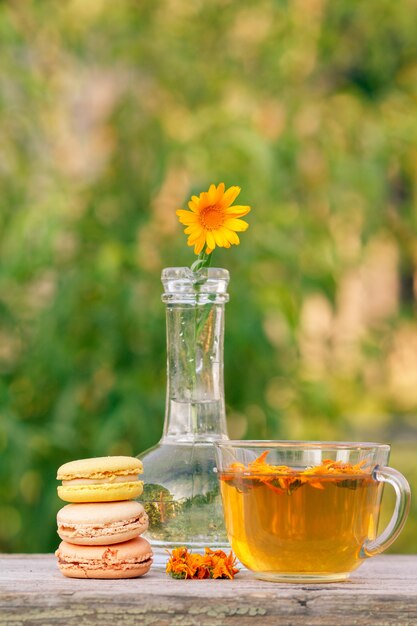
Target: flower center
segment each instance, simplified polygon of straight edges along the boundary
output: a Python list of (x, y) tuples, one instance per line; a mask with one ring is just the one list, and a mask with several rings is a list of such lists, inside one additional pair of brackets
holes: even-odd
[(219, 228), (223, 224), (224, 220), (224, 213), (218, 206), (214, 205), (215, 206), (209, 206), (203, 209), (200, 213), (200, 221), (202, 226), (207, 230), (214, 230)]

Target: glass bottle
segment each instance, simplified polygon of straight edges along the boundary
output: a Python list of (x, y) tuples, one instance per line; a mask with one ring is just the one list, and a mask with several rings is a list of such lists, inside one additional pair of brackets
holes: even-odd
[(167, 560), (167, 549), (183, 545), (199, 552), (206, 546), (216, 549), (230, 549), (225, 530), (219, 485), (215, 470), (215, 455), (213, 442), (228, 439), (225, 412), (223, 372), (224, 306), (228, 300), (227, 287), (230, 273), (225, 269), (207, 268), (195, 273), (188, 268), (165, 268), (162, 273), (164, 292), (162, 299), (166, 306), (167, 350), (167, 382), (165, 418), (162, 438), (156, 446), (138, 455), (144, 466), (144, 491), (140, 499), (148, 513), (150, 522), (146, 536), (152, 544), (156, 565), (163, 566)]

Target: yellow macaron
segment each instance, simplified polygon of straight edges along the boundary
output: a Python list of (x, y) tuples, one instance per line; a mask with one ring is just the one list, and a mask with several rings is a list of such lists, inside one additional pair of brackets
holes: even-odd
[(73, 503), (121, 501), (133, 499), (141, 495), (143, 488), (143, 482), (139, 480), (139, 475), (144, 471), (141, 461), (133, 457), (121, 456), (82, 459), (66, 463), (58, 469), (57, 479), (62, 481), (62, 485), (58, 487), (58, 495), (62, 500)]

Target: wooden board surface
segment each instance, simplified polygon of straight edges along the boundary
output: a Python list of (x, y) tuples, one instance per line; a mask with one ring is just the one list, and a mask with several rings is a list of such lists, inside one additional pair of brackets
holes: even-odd
[(256, 580), (249, 572), (241, 572), (234, 581), (180, 581), (169, 578), (164, 572), (154, 569), (145, 577), (131, 580), (77, 580), (64, 578), (57, 569), (53, 555), (0, 555), (0, 624), (11, 626), (78, 626), (99, 624), (103, 626), (130, 626), (134, 624), (165, 626), (282, 626), (355, 626), (417, 626), (417, 556), (380, 556), (365, 562), (348, 582), (322, 585), (301, 585), (269, 583)]

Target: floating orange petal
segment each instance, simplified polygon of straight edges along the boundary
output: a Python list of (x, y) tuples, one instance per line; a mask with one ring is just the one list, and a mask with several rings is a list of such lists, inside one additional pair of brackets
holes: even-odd
[(364, 469), (365, 461), (354, 464), (345, 463), (326, 459), (319, 465), (307, 468), (303, 470), (295, 469), (285, 465), (273, 465), (265, 461), (270, 451), (264, 451), (259, 457), (247, 465), (237, 462), (231, 464), (227, 471), (221, 478), (227, 481), (233, 481), (236, 476), (242, 488), (246, 482), (247, 486), (255, 485), (254, 480), (265, 485), (274, 492), (279, 493), (291, 492), (295, 488), (307, 483), (315, 489), (324, 490), (322, 478), (331, 477), (338, 482), (345, 480), (347, 476), (370, 475), (370, 469)]

